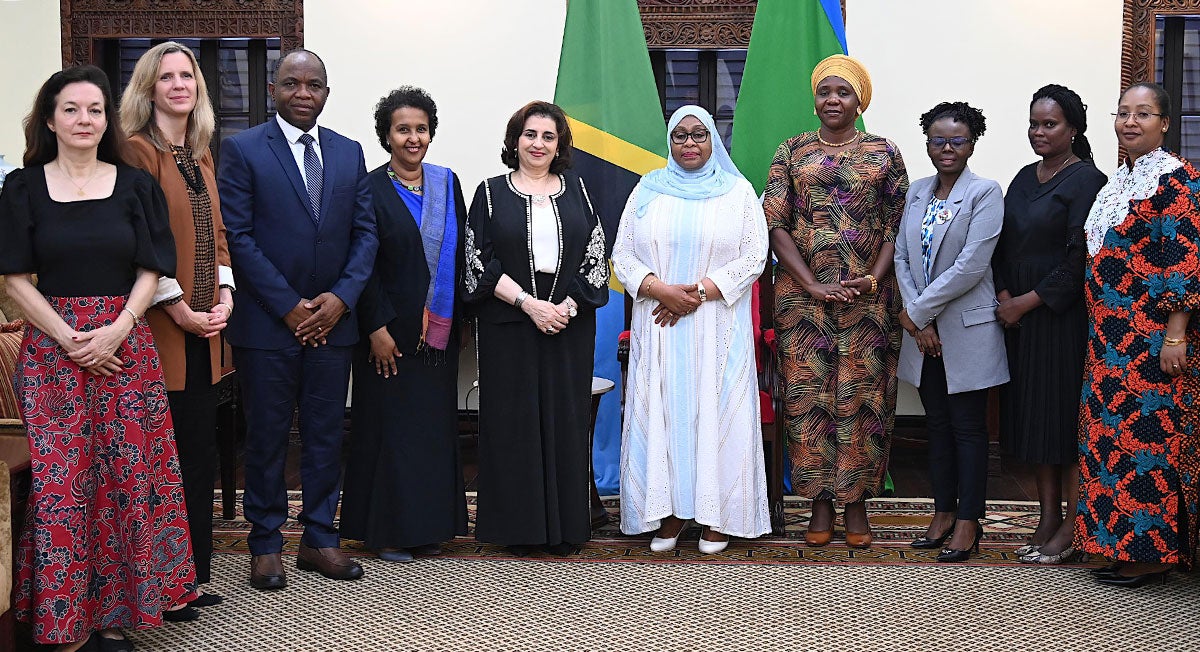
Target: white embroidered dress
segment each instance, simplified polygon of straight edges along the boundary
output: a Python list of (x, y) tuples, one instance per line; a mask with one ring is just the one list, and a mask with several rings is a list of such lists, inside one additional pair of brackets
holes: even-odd
[(657, 301), (635, 297), (631, 325), (630, 355), (621, 456), (621, 530), (630, 535), (657, 529), (662, 518), (674, 514), (737, 537), (758, 537), (770, 531), (753, 337), (750, 289), (765, 265), (768, 247), (766, 220), (751, 184), (740, 179), (731, 191), (720, 197), (692, 201), (662, 194), (652, 201), (641, 218), (635, 214), (639, 186), (633, 191), (622, 216), (613, 255), (614, 272), (632, 295), (652, 272), (665, 284), (691, 284), (707, 276), (720, 289), (723, 299), (710, 299), (671, 328), (655, 325), (652, 313)]

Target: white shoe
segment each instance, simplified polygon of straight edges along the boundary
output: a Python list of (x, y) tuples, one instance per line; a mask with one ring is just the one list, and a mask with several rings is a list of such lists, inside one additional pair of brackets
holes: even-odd
[[(703, 554), (716, 554), (726, 549), (729, 542), (728, 535), (724, 541), (710, 541), (703, 538), (703, 532), (698, 542), (698, 549)], [(705, 528), (705, 532), (707, 532), (709, 528)]]
[(649, 547), (652, 552), (665, 552), (673, 550), (676, 546), (680, 536), (687, 528), (688, 522), (685, 520), (675, 537), (669, 538), (661, 538), (657, 536), (653, 537)]

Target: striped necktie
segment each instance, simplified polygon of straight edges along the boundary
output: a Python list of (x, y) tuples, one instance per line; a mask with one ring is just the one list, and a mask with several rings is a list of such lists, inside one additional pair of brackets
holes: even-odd
[(304, 164), (306, 183), (311, 205), (318, 222), (320, 221), (320, 208), (323, 180), (323, 169), (314, 147), (314, 139), (312, 135), (305, 133), (300, 136), (299, 141), (305, 146), (304, 159)]

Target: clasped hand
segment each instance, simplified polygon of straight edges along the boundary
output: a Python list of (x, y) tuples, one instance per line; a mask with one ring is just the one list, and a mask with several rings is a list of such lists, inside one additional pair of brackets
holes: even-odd
[(127, 316), (123, 312), (114, 323), (87, 331), (73, 331), (66, 342), (61, 343), (69, 358), (93, 375), (111, 376), (124, 368), (124, 364), (116, 354), (131, 330), (122, 326)]
[(565, 329), (569, 323), (569, 309), (565, 301), (557, 305), (548, 301), (536, 299), (529, 297), (522, 302), (521, 308), (530, 318), (537, 329), (544, 334), (553, 335)]
[[(847, 302), (853, 302), (861, 293), (857, 286), (858, 279), (839, 283), (821, 283), (815, 282), (804, 286), (804, 290), (816, 299), (826, 301)], [(870, 289), (870, 280), (862, 279)]]
[(942, 348), (936, 327), (936, 323), (932, 322), (923, 328), (918, 328), (905, 310), (900, 311), (899, 321), (903, 329), (914, 338), (921, 353), (932, 357), (941, 357)]
[(302, 299), (284, 318), (285, 323), (301, 344), (315, 347), (326, 344), (328, 334), (345, 314), (346, 306), (339, 297), (331, 292), (324, 292), (311, 300)]
[(678, 322), (680, 318), (695, 311), (699, 306), (701, 302), (698, 297), (696, 283), (655, 286), (655, 298), (659, 302), (652, 312), (654, 322), (662, 327), (673, 326)]

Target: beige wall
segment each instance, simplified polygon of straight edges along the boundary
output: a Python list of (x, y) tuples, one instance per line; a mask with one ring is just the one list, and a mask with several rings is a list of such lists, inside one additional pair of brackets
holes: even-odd
[(31, 106), (34, 96), (41, 85), (51, 74), (61, 68), (59, 3), (51, 0), (0, 0), (0, 80), (4, 80), (0, 89), (0, 152), (11, 163), (19, 166), (24, 149), (24, 140), (21, 123)]
[(865, 116), (867, 128), (898, 143), (913, 179), (931, 175), (934, 171), (927, 157), (918, 121), (920, 115), (941, 100), (964, 100), (981, 109), (987, 117), (987, 131), (978, 144), (970, 165), (975, 173), (998, 180), (1005, 189), (1019, 168), (1034, 160), (1026, 135), (1029, 99), (1034, 91), (1048, 83), (1060, 83), (1077, 91), (1088, 106), (1088, 134), (1099, 169), (1109, 174), (1116, 166), (1116, 141), (1109, 112), (1113, 111), (1120, 91), (1122, 0), (924, 0), (899, 2), (895, 0), (847, 0), (849, 53), (863, 61), (872, 74), (874, 89), (872, 104)]
[(373, 109), (379, 98), (400, 85), (410, 84), (426, 88), (438, 105), (439, 127), (426, 160), (451, 167), (459, 174), (468, 203), (479, 181), (505, 171), (498, 157), (507, 118), (518, 108), (532, 99), (553, 100), (565, 13), (565, 0), (506, 0), (500, 3), (477, 0), (389, 0), (310, 0), (305, 3), (305, 44), (326, 61), (332, 91), (320, 122), (363, 143), (369, 169), (388, 159), (374, 134)]

